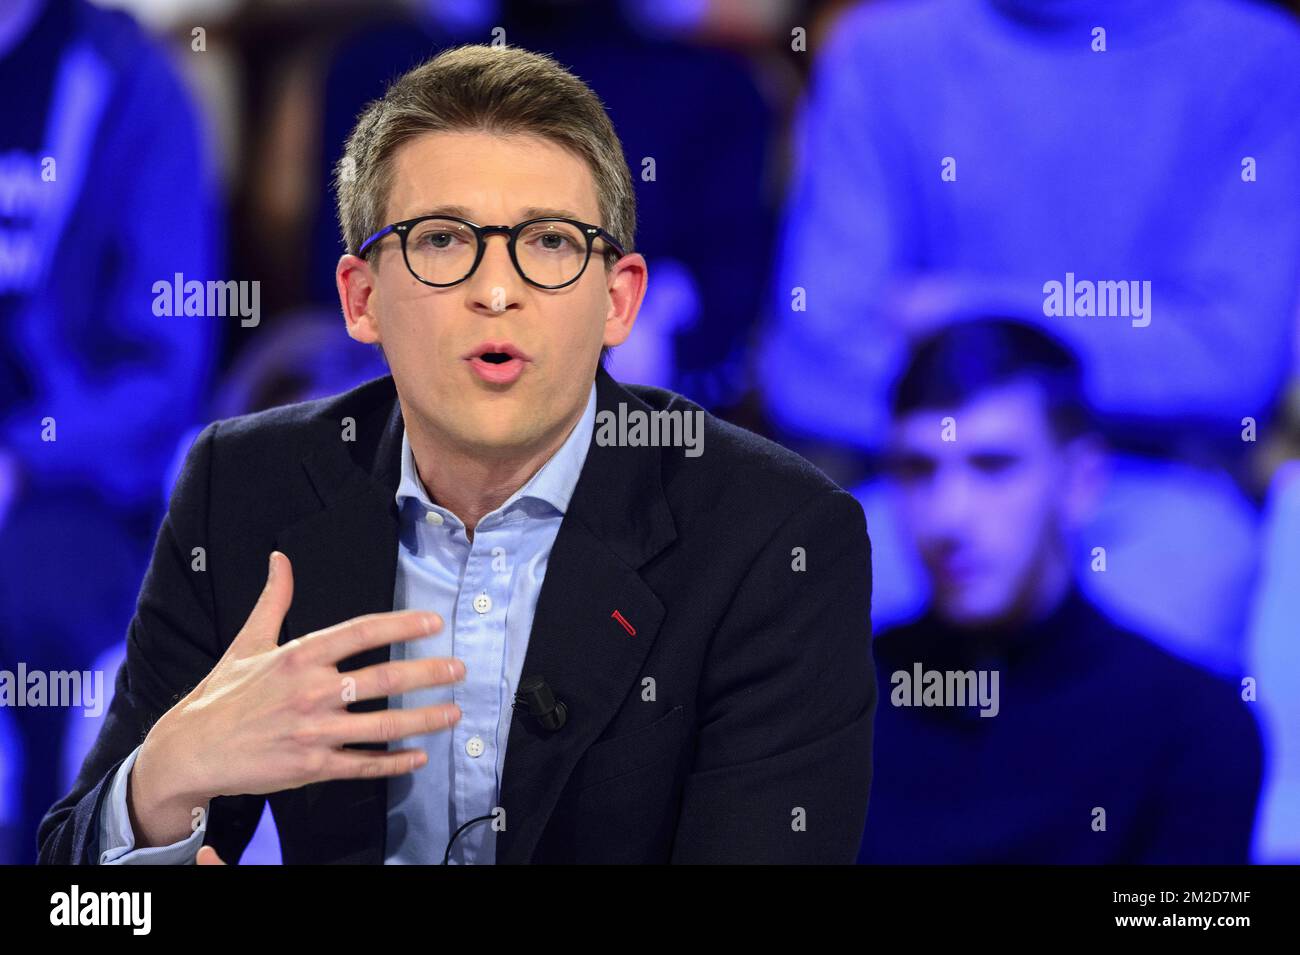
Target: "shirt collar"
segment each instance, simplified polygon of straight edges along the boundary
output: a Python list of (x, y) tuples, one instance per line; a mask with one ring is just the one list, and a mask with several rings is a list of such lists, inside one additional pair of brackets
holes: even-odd
[[(520, 500), (531, 499), (546, 502), (561, 514), (565, 513), (584, 465), (593, 432), (596, 409), (596, 387), (593, 381), (584, 413), (563, 444), (533, 476), (493, 513), (504, 511)], [(408, 499), (415, 500), (426, 509), (433, 509), (450, 515), (445, 509), (432, 502), (419, 478), (406, 429), (403, 423), (401, 450), (401, 475), (395, 498), (399, 511), (404, 513), (403, 504)]]

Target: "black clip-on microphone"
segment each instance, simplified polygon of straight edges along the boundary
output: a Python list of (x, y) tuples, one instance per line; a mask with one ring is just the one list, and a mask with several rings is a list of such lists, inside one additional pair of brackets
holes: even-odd
[(558, 700), (544, 678), (539, 675), (522, 678), (518, 686), (514, 706), (515, 710), (523, 707), (527, 715), (538, 722), (542, 728), (550, 732), (555, 732), (565, 724), (567, 717), (567, 709), (564, 703)]

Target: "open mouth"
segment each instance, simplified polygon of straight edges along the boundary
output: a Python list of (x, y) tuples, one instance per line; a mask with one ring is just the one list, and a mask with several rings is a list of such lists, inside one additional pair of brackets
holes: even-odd
[(522, 352), (510, 343), (502, 342), (485, 342), (479, 346), (479, 350), (467, 356), (467, 363), (480, 380), (495, 385), (509, 385), (519, 378), (530, 361)]

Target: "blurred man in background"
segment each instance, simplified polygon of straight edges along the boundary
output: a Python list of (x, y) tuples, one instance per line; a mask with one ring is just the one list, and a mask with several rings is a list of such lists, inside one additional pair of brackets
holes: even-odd
[[(1104, 553), (1079, 553), (1073, 534), (1101, 492), (1104, 448), (1089, 424), (1077, 360), (1063, 345), (1028, 325), (1005, 320), (979, 320), (954, 325), (920, 342), (894, 392), (891, 458), (903, 522), (924, 562), (934, 596), (921, 619), (880, 634), (875, 645), (881, 702), (876, 734), (876, 779), (860, 861), (875, 863), (1246, 863), (1262, 772), (1261, 744), (1255, 719), (1232, 686), (1182, 661), (1142, 637), (1115, 625), (1080, 592), (1080, 575), (1105, 572)], [(941, 691), (959, 685), (968, 673), (979, 698), (958, 699)]]
[[(760, 362), (772, 413), (787, 433), (879, 453), (889, 428), (887, 392), (913, 337), (954, 315), (1009, 311), (1030, 316), (1070, 344), (1085, 364), (1087, 393), (1117, 456), (1113, 481), (1091, 527), (1116, 558), (1114, 572), (1085, 582), (1090, 594), (1118, 619), (1156, 634), (1175, 652), (1225, 674), (1237, 670), (1258, 543), (1256, 506), (1238, 486), (1254, 427), (1264, 427), (1292, 367), (1300, 250), (1300, 31), (1280, 8), (1237, 0), (1073, 3), (1063, 0), (915, 0), (859, 4), (845, 15), (818, 56), (799, 132), (800, 155), (773, 297), (773, 327)], [(1082, 308), (1051, 315), (1045, 285), (1090, 282), (1149, 283), (1146, 314), (1087, 314)], [(915, 607), (921, 592), (891, 593), (910, 584), (893, 568), (877, 582), (882, 606)]]
[[(191, 279), (210, 279), (216, 270), (221, 216), (195, 110), (163, 52), (128, 18), (76, 0), (12, 0), (0, 6), (0, 86), (9, 91), (0, 132), (0, 499), (0, 589), (0, 666), (79, 671), (120, 636), (122, 621), (128, 619), (156, 523), (159, 486), (176, 443), (199, 409), (219, 328), (209, 317), (155, 316), (153, 284), (180, 273)], [(18, 706), (12, 714), (25, 741), (23, 852), (14, 861), (30, 861), (39, 816), (55, 795), (63, 713), (51, 707)]]

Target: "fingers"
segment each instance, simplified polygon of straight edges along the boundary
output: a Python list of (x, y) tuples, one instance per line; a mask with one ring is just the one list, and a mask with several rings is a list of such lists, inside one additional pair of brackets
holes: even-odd
[(294, 642), (302, 648), (304, 662), (314, 664), (335, 664), (361, 652), (400, 641), (407, 641), (431, 635), (442, 629), (442, 617), (429, 611), (407, 610), (364, 615), (307, 635)]
[(340, 746), (346, 743), (383, 742), (435, 733), (447, 729), (461, 718), (461, 709), (454, 702), (409, 709), (389, 709), (367, 713), (342, 713), (313, 722), (309, 731), (299, 734), (299, 742), (310, 744)]
[(394, 696), (416, 689), (458, 682), (464, 678), (466, 670), (463, 662), (454, 658), (437, 657), (424, 659), (387, 662), (340, 674), (342, 680), (351, 680), (350, 691), (343, 702)]
[(335, 751), (325, 765), (326, 779), (373, 778), (401, 775), (418, 769), (427, 763), (428, 757), (423, 749), (408, 749), (385, 752), (340, 749)]
[(215, 850), (210, 846), (205, 846), (200, 847), (196, 857), (196, 865), (226, 865)]
[(287, 556), (274, 550), (270, 556), (266, 584), (244, 626), (232, 644), (243, 650), (262, 650), (274, 648), (277, 644), (283, 621), (293, 599), (293, 576), (291, 562)]

